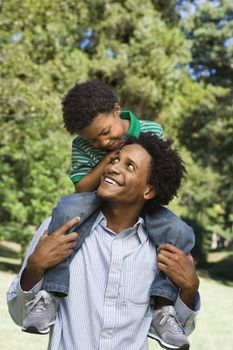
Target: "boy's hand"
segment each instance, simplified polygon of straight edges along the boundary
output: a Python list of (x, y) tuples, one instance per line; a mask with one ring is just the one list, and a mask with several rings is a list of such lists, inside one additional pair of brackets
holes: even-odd
[(107, 162), (108, 163), (109, 163), (113, 160), (115, 156), (117, 151), (113, 150), (115, 151), (110, 151), (106, 154), (104, 158)]
[(86, 192), (91, 192), (96, 191), (100, 183), (101, 179), (101, 177), (106, 166), (111, 162), (115, 155), (115, 151), (110, 151), (105, 155), (93, 169), (78, 182), (75, 185), (75, 189), (77, 193)]

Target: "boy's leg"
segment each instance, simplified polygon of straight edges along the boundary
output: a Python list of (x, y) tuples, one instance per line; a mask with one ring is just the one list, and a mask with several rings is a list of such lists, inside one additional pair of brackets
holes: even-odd
[(163, 273), (159, 272), (158, 273), (153, 282), (151, 288), (151, 303), (153, 310), (153, 318), (149, 332), (148, 336), (158, 341), (160, 345), (169, 349), (189, 349), (190, 344), (187, 338), (184, 333), (182, 325), (179, 319), (173, 306), (173, 304), (177, 297), (178, 293), (178, 289)]
[[(182, 325), (177, 316), (173, 304), (178, 295), (178, 287), (162, 272), (158, 271), (150, 289), (150, 294), (152, 302), (153, 312), (153, 320), (149, 331), (148, 336), (160, 342), (160, 345), (172, 349), (189, 349), (189, 342), (184, 333)], [(173, 219), (177, 221), (176, 216), (165, 208), (160, 208), (150, 215), (146, 214), (145, 216), (146, 228), (150, 239), (155, 245), (155, 249), (162, 243), (168, 243), (173, 244), (178, 241), (177, 237), (180, 233), (180, 221), (173, 226)], [(182, 221), (181, 226), (184, 225)]]
[(76, 216), (80, 216), (80, 223), (71, 230), (79, 233), (77, 244), (70, 258), (67, 259), (55, 267), (46, 272), (43, 282), (42, 289), (27, 306), (28, 313), (26, 318), (23, 323), (23, 330), (27, 332), (42, 334), (48, 333), (49, 327), (53, 322), (58, 305), (58, 296), (60, 297), (67, 296), (69, 291), (69, 266), (73, 257), (85, 239), (89, 234), (98, 214), (96, 210), (102, 202), (93, 194), (84, 193), (64, 197), (53, 211), (53, 215), (51, 223), (48, 230), (50, 234), (70, 219)]
[(83, 242), (90, 232), (90, 226), (94, 220), (93, 215), (103, 202), (93, 193), (82, 193), (78, 194), (76, 193), (71, 195), (63, 197), (58, 204), (53, 210), (52, 220), (48, 229), (48, 234), (52, 233), (70, 219), (79, 216), (80, 220), (79, 224), (72, 228), (70, 232), (76, 231), (79, 235), (78, 236), (77, 244), (70, 258), (67, 259), (52, 269), (48, 270), (44, 278), (42, 289), (43, 289), (49, 292), (53, 292), (60, 296), (64, 296), (68, 295), (69, 289), (69, 266), (71, 261)]

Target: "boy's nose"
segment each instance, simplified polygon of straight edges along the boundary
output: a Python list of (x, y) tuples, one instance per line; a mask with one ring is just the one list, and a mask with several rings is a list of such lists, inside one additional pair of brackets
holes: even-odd
[(106, 147), (107, 147), (109, 143), (109, 139), (102, 139), (100, 142), (101, 147), (105, 148)]

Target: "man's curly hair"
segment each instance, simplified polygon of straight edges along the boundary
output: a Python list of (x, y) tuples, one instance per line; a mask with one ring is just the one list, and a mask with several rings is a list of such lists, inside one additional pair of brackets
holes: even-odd
[(118, 102), (118, 98), (115, 94), (110, 87), (99, 81), (88, 81), (76, 85), (70, 90), (64, 98), (62, 102), (62, 108), (64, 124), (68, 132), (72, 134), (75, 134), (90, 124), (97, 117), (99, 113), (109, 113), (113, 111), (116, 103)]
[(152, 157), (148, 180), (148, 183), (155, 188), (157, 193), (155, 197), (147, 202), (145, 209), (150, 210), (163, 205), (167, 205), (176, 195), (181, 183), (182, 178), (184, 177), (186, 172), (183, 160), (177, 151), (171, 147), (172, 141), (159, 138), (151, 132), (140, 133), (138, 140), (136, 137), (129, 136), (125, 137), (123, 148), (126, 144), (137, 144), (142, 146), (150, 155)]

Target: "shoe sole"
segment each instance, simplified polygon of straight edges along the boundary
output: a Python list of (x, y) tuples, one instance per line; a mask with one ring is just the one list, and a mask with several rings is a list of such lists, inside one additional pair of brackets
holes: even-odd
[(24, 327), (22, 327), (22, 331), (35, 334), (40, 334), (44, 335), (49, 333), (50, 329), (51, 326), (54, 325), (55, 321), (53, 319), (53, 321), (49, 323), (49, 327), (48, 328), (43, 330), (39, 330), (39, 329), (33, 326), (30, 326), (26, 328)]
[(44, 335), (49, 333), (49, 328), (44, 330), (39, 330), (35, 327), (31, 326), (27, 328), (22, 328), (22, 331), (25, 332), (29, 333), (38, 334)]
[(151, 333), (148, 333), (148, 337), (149, 337), (159, 342), (160, 346), (165, 349), (169, 349), (170, 350), (170, 349), (183, 350), (189, 350), (189, 345), (185, 345), (181, 347), (174, 346), (169, 344), (165, 342), (159, 337)]

